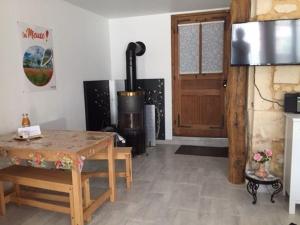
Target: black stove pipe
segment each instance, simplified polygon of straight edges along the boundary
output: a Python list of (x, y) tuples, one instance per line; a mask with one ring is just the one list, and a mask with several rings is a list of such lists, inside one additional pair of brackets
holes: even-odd
[(133, 43), (135, 42), (130, 42), (127, 47), (126, 54), (126, 78), (127, 76), (126, 83), (126, 91), (132, 92), (136, 91), (136, 56), (140, 56), (144, 54), (146, 50), (146, 47), (144, 43), (143, 42), (139, 42)]

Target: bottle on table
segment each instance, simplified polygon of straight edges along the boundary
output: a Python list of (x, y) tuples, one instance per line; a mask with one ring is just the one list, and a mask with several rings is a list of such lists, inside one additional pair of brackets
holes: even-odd
[(29, 127), (30, 126), (30, 122), (29, 117), (27, 112), (26, 114), (22, 114), (22, 127)]

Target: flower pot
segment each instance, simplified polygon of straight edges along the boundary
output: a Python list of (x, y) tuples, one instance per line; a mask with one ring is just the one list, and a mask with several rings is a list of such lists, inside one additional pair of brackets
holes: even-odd
[(268, 173), (265, 168), (265, 164), (264, 163), (260, 163), (259, 166), (259, 167), (255, 172), (255, 174), (257, 177), (264, 178), (268, 176)]

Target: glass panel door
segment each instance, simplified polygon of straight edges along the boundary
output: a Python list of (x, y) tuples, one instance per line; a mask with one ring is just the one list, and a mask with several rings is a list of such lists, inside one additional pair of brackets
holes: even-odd
[(223, 71), (223, 66), (224, 44), (224, 21), (213, 21), (215, 22), (211, 22), (201, 23), (202, 33), (202, 54), (201, 73), (222, 73)]
[(200, 70), (199, 67), (199, 60), (200, 62), (199, 55), (199, 47), (200, 39), (199, 41), (200, 24), (184, 24), (178, 26), (179, 38), (179, 72), (181, 75), (188, 74), (199, 74)]
[(179, 41), (179, 75), (188, 75), (207, 74), (212, 73), (214, 74), (219, 73), (223, 73), (223, 66), (224, 44), (224, 21), (215, 21), (211, 22), (207, 22), (186, 24), (182, 24), (178, 25)]

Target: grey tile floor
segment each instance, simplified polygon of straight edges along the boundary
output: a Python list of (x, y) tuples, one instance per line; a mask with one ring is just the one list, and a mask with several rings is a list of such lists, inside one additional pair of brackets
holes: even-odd
[[(173, 145), (160, 145), (148, 150), (149, 155), (136, 157), (133, 162), (134, 170), (134, 181), (131, 190), (126, 191), (123, 180), (118, 180), (118, 194), (116, 203), (107, 203), (96, 211), (90, 225), (214, 225), (287, 225), (292, 222), (300, 224), (300, 208), (298, 207), (295, 215), (289, 215), (287, 209), (288, 202), (283, 196), (279, 196), (274, 204), (269, 201), (270, 193), (259, 193), (257, 205), (252, 205), (250, 196), (247, 192), (244, 185), (232, 185), (227, 180), (227, 159), (207, 157), (178, 155), (173, 154), (179, 146)], [(34, 208), (9, 204), (7, 208), (7, 215), (0, 218), (0, 225), (70, 225), (69, 216)], [(92, 183), (92, 191), (98, 191), (107, 184), (105, 180), (95, 179)], [(88, 167), (95, 167), (92, 162)]]

